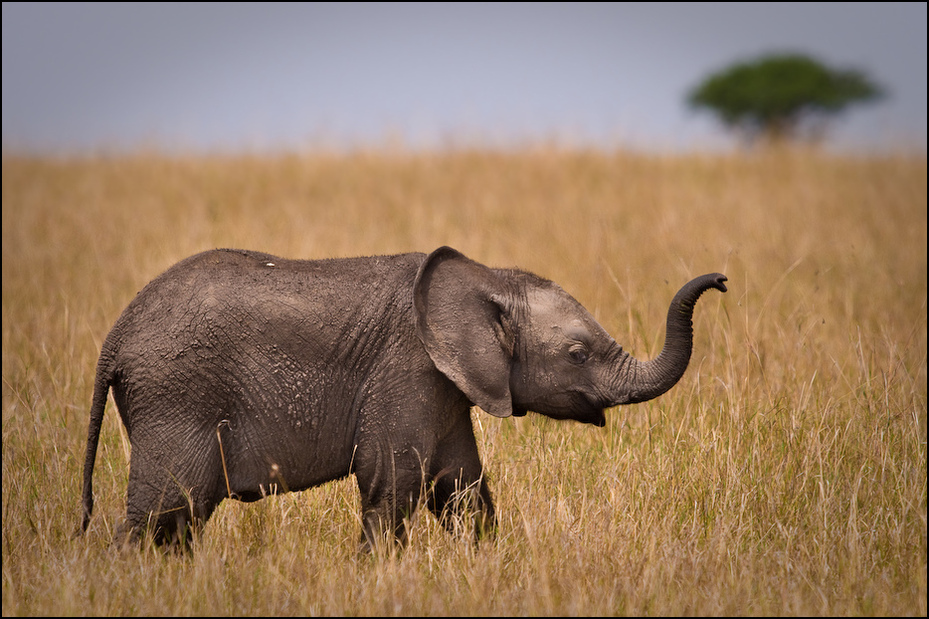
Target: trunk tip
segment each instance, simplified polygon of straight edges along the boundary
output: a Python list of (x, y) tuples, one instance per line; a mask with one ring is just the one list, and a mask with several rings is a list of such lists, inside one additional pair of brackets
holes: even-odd
[(720, 273), (717, 273), (707, 276), (713, 279), (711, 286), (724, 293), (727, 292), (728, 289), (724, 282), (728, 281), (728, 278), (724, 275)]

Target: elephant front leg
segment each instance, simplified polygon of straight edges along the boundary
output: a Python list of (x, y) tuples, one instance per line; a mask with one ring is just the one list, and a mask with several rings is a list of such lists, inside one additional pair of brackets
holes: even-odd
[(447, 531), (454, 535), (471, 538), (476, 541), (493, 538), (496, 527), (496, 519), (492, 498), (487, 484), (483, 477), (472, 478), (460, 472), (456, 475), (451, 471), (444, 471), (437, 476), (428, 498), (428, 504), (430, 509)]
[(469, 413), (467, 409), (458, 418), (453, 430), (437, 447), (430, 471), (433, 482), (428, 497), (428, 506), (449, 533), (478, 540), (494, 537), (496, 520), (493, 502), (483, 471)]
[(363, 470), (356, 470), (356, 477), (361, 495), (362, 519), (361, 552), (369, 552), (375, 549), (385, 549), (395, 546), (405, 546), (407, 539), (407, 526), (415, 511), (421, 496), (423, 485), (423, 474), (421, 468), (400, 468), (395, 463), (386, 470), (377, 470), (370, 472)]

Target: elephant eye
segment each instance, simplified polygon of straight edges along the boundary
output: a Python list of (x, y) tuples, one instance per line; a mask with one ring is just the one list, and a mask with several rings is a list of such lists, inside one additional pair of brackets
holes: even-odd
[(587, 349), (581, 345), (577, 345), (572, 347), (569, 351), (569, 355), (571, 359), (574, 363), (581, 364), (585, 363), (589, 357)]

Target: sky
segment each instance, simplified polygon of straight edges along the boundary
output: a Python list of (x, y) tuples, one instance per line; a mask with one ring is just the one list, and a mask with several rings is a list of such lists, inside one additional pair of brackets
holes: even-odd
[(711, 114), (686, 107), (686, 93), (713, 71), (771, 52), (807, 53), (830, 67), (861, 69), (889, 94), (879, 103), (853, 106), (831, 125), (829, 144), (834, 148), (866, 151), (901, 148), (927, 150), (927, 3), (714, 3), (162, 3), (2, 3), (2, 135), (4, 151), (67, 153), (157, 147), (168, 149), (219, 151), (362, 147), (395, 142), (413, 148), (439, 148), (457, 145), (515, 146), (552, 142), (575, 146), (672, 150), (726, 147), (732, 143)]

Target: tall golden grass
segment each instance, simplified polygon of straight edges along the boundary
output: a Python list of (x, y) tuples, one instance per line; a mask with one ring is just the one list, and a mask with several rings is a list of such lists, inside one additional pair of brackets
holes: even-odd
[[(465, 149), (426, 154), (394, 150), (254, 156), (169, 156), (157, 153), (69, 158), (4, 157), (2, 184), (2, 458), (2, 602), (4, 615), (135, 614), (569, 614), (927, 614), (927, 373), (927, 192), (925, 155), (850, 156), (786, 149), (739, 155), (700, 153), (665, 155), (539, 147), (508, 153)], [(682, 383), (656, 401), (610, 410), (605, 429), (530, 417), (499, 420), (475, 411), (474, 425), (500, 517), (497, 540), (476, 546), (449, 535), (427, 514), (416, 516), (407, 550), (386, 556), (356, 555), (360, 523), (353, 479), (249, 504), (223, 502), (191, 556), (112, 549), (109, 536), (124, 512), (129, 446), (112, 403), (108, 408), (95, 472), (96, 508), (89, 532), (78, 538), (82, 462), (96, 355), (112, 323), (141, 286), (177, 260), (209, 247), (244, 247), (302, 259), (429, 250), (450, 244), (487, 265), (523, 267), (555, 280), (584, 303), (625, 348), (646, 359), (661, 348), (666, 308), (678, 286), (700, 273), (722, 271), (729, 276), (729, 294), (706, 294), (697, 306), (695, 353)]]

